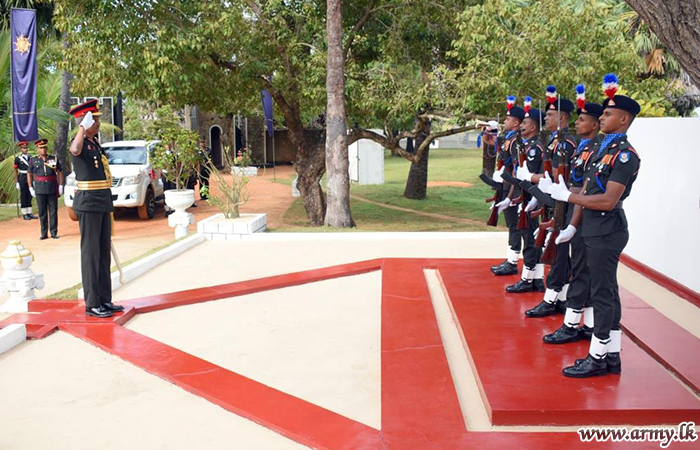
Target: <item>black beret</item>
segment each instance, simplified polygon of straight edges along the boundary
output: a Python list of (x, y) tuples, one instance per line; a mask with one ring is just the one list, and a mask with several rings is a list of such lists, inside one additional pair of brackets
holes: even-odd
[(525, 118), (529, 118), (533, 120), (539, 125), (544, 122), (544, 117), (541, 111), (537, 110), (539, 109), (532, 108), (528, 113), (525, 113)]
[(575, 108), (574, 103), (569, 100), (564, 98), (560, 98), (547, 106), (547, 110), (553, 110), (557, 111), (558, 110), (565, 113), (569, 113), (573, 112)]
[(641, 110), (639, 103), (629, 97), (621, 95), (616, 95), (612, 98), (607, 98), (603, 103), (603, 109), (611, 108), (624, 110), (624, 111), (628, 112), (634, 116), (637, 116)]
[(506, 115), (515, 117), (522, 121), (525, 117), (525, 112), (522, 108), (515, 106), (514, 106), (509, 110), (508, 110)]
[(580, 115), (584, 114), (589, 115), (597, 119), (599, 119), (603, 112), (603, 108), (600, 104), (594, 103), (585, 103), (584, 108), (578, 108), (576, 112)]

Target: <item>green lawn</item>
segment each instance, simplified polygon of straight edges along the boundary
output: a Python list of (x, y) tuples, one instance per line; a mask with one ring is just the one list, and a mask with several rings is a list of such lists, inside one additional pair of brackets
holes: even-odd
[[(380, 203), (423, 212), (440, 214), (457, 218), (475, 220), (476, 224), (467, 224), (417, 215), (409, 212), (397, 211), (355, 200), (351, 200), (352, 215), (357, 225), (357, 231), (481, 231), (504, 230), (504, 227), (493, 228), (485, 225), (490, 211), (484, 199), (493, 196), (493, 191), (478, 179), (481, 170), (482, 158), (480, 150), (444, 149), (430, 150), (428, 177), (429, 182), (462, 182), (472, 184), (468, 187), (455, 187), (449, 186), (429, 187), (426, 200), (413, 200), (403, 197), (406, 180), (410, 166), (410, 162), (402, 158), (390, 156), (387, 150), (385, 154), (385, 184), (362, 186), (355, 184), (351, 185), (351, 194)], [(285, 222), (290, 225), (269, 231), (338, 231), (334, 229), (309, 227), (301, 199), (297, 199), (286, 213)], [(278, 182), (290, 182), (278, 178)]]
[[(0, 222), (13, 219), (18, 217), (17, 212), (17, 208), (16, 204), (12, 204), (12, 206), (4, 206), (0, 207)], [(38, 215), (38, 211), (36, 203), (36, 199), (32, 198), (32, 204), (33, 214)], [(58, 205), (59, 209), (65, 206), (62, 196), (58, 200)], [(22, 218), (21, 211), (19, 217)]]

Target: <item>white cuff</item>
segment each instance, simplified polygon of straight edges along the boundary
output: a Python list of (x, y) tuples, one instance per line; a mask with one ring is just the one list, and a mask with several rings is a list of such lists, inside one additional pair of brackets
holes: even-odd
[(621, 342), (622, 330), (610, 330), (610, 343), (608, 347), (608, 352), (613, 353), (619, 353), (621, 350)]
[(544, 277), (545, 264), (537, 264), (534, 270), (534, 279), (543, 279)]
[(562, 301), (562, 302), (567, 300), (567, 295), (569, 288), (570, 284), (568, 283), (564, 285), (557, 298), (558, 301)]
[(608, 349), (611, 339), (602, 340), (598, 339), (594, 334), (591, 339), (589, 350), (589, 354), (595, 358), (599, 360), (604, 358), (608, 354)]
[(584, 324), (586, 327), (593, 328), (594, 326), (594, 308), (592, 307), (585, 307), (584, 310)]
[(547, 288), (545, 292), (543, 300), (547, 303), (551, 304), (555, 303), (558, 295), (558, 292), (557, 292), (552, 289)]
[(571, 308), (567, 308), (564, 319), (564, 324), (571, 328), (575, 328), (579, 326), (583, 314), (582, 310), (575, 310)]
[(507, 259), (509, 263), (513, 264), (517, 264), (520, 256), (520, 252), (515, 251), (509, 248), (508, 247), (507, 255)]
[(534, 269), (530, 269), (524, 265), (521, 278), (525, 281), (530, 282), (532, 282), (535, 276), (535, 271)]

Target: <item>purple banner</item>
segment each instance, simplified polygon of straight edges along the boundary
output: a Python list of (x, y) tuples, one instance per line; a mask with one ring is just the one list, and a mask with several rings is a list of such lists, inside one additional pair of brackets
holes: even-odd
[(262, 96), (262, 103), (265, 121), (265, 125), (268, 132), (272, 137), (274, 133), (273, 110), (273, 100), (271, 96), (267, 90), (262, 90), (261, 94)]
[(36, 11), (29, 9), (12, 9), (10, 18), (11, 26), (11, 69), (13, 128), (15, 141), (34, 141), (38, 139), (38, 130), (36, 106), (37, 102), (36, 97), (37, 67)]

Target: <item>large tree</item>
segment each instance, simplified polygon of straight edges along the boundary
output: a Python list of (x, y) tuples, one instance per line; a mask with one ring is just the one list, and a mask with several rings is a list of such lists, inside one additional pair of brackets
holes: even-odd
[(629, 5), (640, 15), (667, 49), (671, 52), (696, 85), (700, 87), (700, 0), (625, 0)]

